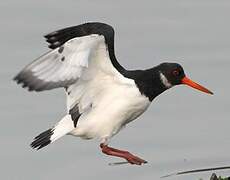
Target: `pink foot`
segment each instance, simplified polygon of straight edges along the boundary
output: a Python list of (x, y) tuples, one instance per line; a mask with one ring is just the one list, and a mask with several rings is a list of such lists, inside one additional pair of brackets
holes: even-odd
[(146, 163), (148, 162), (132, 154), (127, 151), (120, 150), (110, 147), (109, 146), (102, 143), (101, 145), (100, 143), (101, 150), (102, 148), (102, 152), (108, 155), (124, 158), (125, 159), (131, 164), (141, 165)]

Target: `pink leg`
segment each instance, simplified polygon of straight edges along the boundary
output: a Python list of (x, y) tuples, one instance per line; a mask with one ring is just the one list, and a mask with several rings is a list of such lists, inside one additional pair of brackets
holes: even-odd
[(146, 163), (148, 162), (144, 160), (136, 156), (135, 156), (127, 151), (125, 151), (117, 149), (110, 147), (109, 146), (102, 143), (101, 145), (100, 143), (100, 146), (102, 150), (102, 152), (108, 155), (119, 157), (126, 159), (130, 164), (142, 165), (142, 163)]

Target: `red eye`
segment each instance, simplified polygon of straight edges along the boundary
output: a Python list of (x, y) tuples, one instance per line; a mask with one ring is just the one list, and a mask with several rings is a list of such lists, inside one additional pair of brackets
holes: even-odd
[(179, 75), (179, 71), (177, 70), (173, 70), (172, 73), (174, 76), (178, 76)]

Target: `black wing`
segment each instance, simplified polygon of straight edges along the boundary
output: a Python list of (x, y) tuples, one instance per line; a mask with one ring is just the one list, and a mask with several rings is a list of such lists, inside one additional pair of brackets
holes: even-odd
[(109, 25), (104, 23), (94, 22), (89, 22), (91, 23), (87, 23), (79, 25), (66, 28), (55, 31), (48, 34), (44, 36), (49, 44), (49, 48), (54, 49), (61, 46), (62, 45), (69, 40), (76, 37), (89, 36), (87, 35), (96, 34), (103, 35), (105, 38), (106, 44), (108, 44), (109, 48), (112, 49), (114, 48), (114, 31), (113, 27)]

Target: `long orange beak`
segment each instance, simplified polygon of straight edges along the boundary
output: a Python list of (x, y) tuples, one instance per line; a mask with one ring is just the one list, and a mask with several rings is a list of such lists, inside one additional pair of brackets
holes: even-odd
[(206, 93), (214, 95), (213, 94), (211, 91), (204, 87), (200, 85), (186, 77), (184, 77), (181, 82), (183, 84), (185, 84), (191, 87)]

